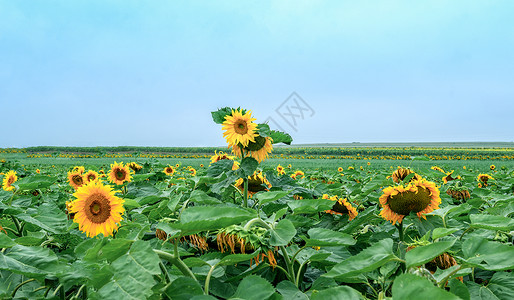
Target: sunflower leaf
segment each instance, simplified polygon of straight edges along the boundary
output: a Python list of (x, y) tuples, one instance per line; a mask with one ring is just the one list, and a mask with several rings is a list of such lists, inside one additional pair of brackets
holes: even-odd
[(332, 300), (342, 299), (357, 300), (364, 299), (361, 293), (354, 289), (348, 286), (337, 286), (339, 287), (334, 287), (320, 291), (313, 292), (310, 300), (325, 300), (327, 299)]
[(242, 178), (253, 175), (258, 166), (258, 164), (257, 160), (252, 157), (247, 157), (243, 158), (239, 169), (238, 170)]
[(450, 241), (443, 241), (434, 243), (424, 246), (417, 247), (411, 250), (406, 253), (406, 264), (407, 268), (419, 266), (430, 261), (436, 257), (442, 254), (447, 251), (452, 247), (456, 240), (454, 239)]
[(271, 130), (268, 124), (260, 123), (257, 128), (257, 132), (260, 136), (266, 138), (264, 137), (269, 137), (271, 134)]
[(289, 145), (290, 145), (293, 140), (291, 136), (287, 133), (275, 130), (271, 130), (270, 136), (273, 140), (273, 144), (282, 143)]
[(247, 221), (255, 217), (257, 212), (232, 206), (195, 206), (185, 209), (182, 213), (180, 222), (172, 224), (172, 227), (180, 229), (184, 232), (197, 232), (210, 230), (214, 230)]
[(271, 230), (270, 245), (273, 246), (283, 246), (288, 244), (292, 239), (296, 235), (297, 231), (295, 227), (291, 221), (287, 219), (282, 219), (284, 220), (279, 221), (275, 228)]
[(470, 217), (471, 223), (471, 227), (476, 228), (481, 228), (485, 229), (494, 230), (510, 231), (514, 230), (514, 219), (507, 217), (493, 215), (481, 214), (471, 214)]
[(306, 240), (306, 246), (322, 246), (324, 247), (329, 246), (356, 245), (356, 240), (350, 235), (345, 233), (334, 231), (329, 229), (321, 228), (312, 228), (307, 232), (310, 238)]
[(392, 294), (394, 299), (414, 299), (419, 298), (419, 295), (423, 295), (423, 298), (430, 299), (453, 300), (457, 300), (461, 298), (451, 293), (437, 287), (432, 284), (428, 279), (411, 274), (403, 274), (396, 278), (394, 281), (392, 289)]
[(218, 111), (211, 112), (212, 117), (214, 122), (218, 124), (222, 124), (225, 120), (225, 117), (232, 114), (232, 109), (229, 107), (225, 107), (223, 108), (216, 110)]
[(239, 285), (235, 294), (229, 299), (235, 299), (258, 300), (267, 299), (275, 293), (275, 289), (268, 281), (261, 277), (256, 275), (251, 275), (244, 278)]

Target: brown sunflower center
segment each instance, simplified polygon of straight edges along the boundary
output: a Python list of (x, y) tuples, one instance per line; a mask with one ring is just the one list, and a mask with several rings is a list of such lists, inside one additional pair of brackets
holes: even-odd
[(346, 207), (343, 203), (343, 200), (339, 200), (333, 205), (332, 210), (339, 213), (345, 214), (349, 213), (348, 209)]
[(480, 179), (482, 182), (487, 183), (489, 178), (486, 176), (481, 176)]
[(115, 175), (116, 179), (120, 180), (124, 180), (126, 176), (126, 174), (125, 170), (119, 169), (118, 168), (115, 172)]
[(75, 184), (79, 186), (81, 186), (83, 183), (83, 179), (81, 175), (73, 175), (72, 179)]
[(173, 171), (174, 170), (170, 167), (167, 167), (166, 169), (166, 173), (172, 173)]
[(88, 175), (88, 180), (90, 181), (94, 181), (96, 178), (97, 177), (93, 174), (89, 174), (91, 175)]
[(85, 212), (88, 219), (90, 221), (97, 224), (104, 223), (111, 215), (111, 208), (109, 199), (105, 197), (105, 195), (98, 193), (93, 193), (86, 199), (85, 208)]
[(237, 134), (243, 135), (247, 133), (248, 131), (247, 123), (243, 120), (239, 120), (234, 123), (234, 129)]
[(10, 185), (15, 182), (15, 180), (14, 176), (12, 176), (8, 178), (7, 185)]
[(417, 213), (423, 210), (428, 206), (431, 201), (430, 192), (429, 190), (423, 187), (419, 187), (417, 192), (406, 191), (393, 196), (389, 196), (388, 202), (390, 209), (398, 214), (403, 215), (408, 215), (412, 211)]

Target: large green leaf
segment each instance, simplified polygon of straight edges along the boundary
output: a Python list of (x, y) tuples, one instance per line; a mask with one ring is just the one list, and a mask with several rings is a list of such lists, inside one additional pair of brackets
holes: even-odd
[(282, 219), (284, 220), (279, 221), (275, 227), (271, 230), (270, 245), (273, 246), (283, 246), (288, 244), (296, 234), (296, 229), (292, 222), (287, 219)]
[(480, 237), (471, 237), (463, 242), (462, 249), (464, 256), (463, 260), (475, 267), (479, 267), (487, 270), (496, 271), (514, 269), (514, 247), (496, 242), (490, 241)]
[(506, 217), (493, 215), (481, 214), (471, 214), (470, 217), (471, 223), (471, 227), (477, 228), (481, 228), (493, 230), (511, 231), (514, 230), (514, 219)]
[(203, 290), (199, 283), (195, 280), (189, 277), (179, 277), (173, 281), (165, 291), (166, 296), (173, 300), (189, 300), (195, 296), (203, 295)]
[(218, 111), (211, 112), (212, 117), (214, 122), (218, 124), (222, 124), (225, 120), (225, 117), (232, 114), (232, 109), (229, 107), (225, 107), (217, 110)]
[(56, 178), (47, 176), (45, 175), (35, 175), (31, 176), (25, 177), (16, 182), (16, 183), (21, 191), (28, 191), (45, 188), (51, 186), (56, 180)]
[(514, 273), (510, 272), (496, 272), (493, 276), (489, 283), (483, 286), (470, 281), (466, 282), (468, 287), (471, 298), (472, 299), (511, 300), (514, 294)]
[(321, 247), (332, 246), (344, 246), (353, 245), (357, 242), (351, 235), (323, 228), (312, 228), (307, 232), (310, 238), (306, 240), (306, 246), (317, 246)]
[(108, 282), (98, 291), (98, 295), (105, 299), (116, 299), (120, 298), (129, 299), (147, 299), (152, 293), (151, 289), (156, 284), (153, 276), (161, 273), (159, 266), (160, 259), (153, 251), (148, 242), (140, 241), (135, 241), (132, 245), (129, 251), (124, 255), (113, 261), (111, 265), (115, 272), (113, 278)]
[(15, 246), (16, 244), (13, 240), (4, 233), (0, 231), (0, 248), (9, 248)]
[(196, 190), (192, 192), (190, 197), (190, 201), (196, 204), (205, 205), (212, 205), (219, 204), (223, 203), (218, 199), (210, 196), (205, 192), (200, 190)]
[(247, 254), (230, 254), (226, 256), (223, 257), (218, 264), (219, 265), (221, 266), (226, 265), (233, 265), (244, 261), (248, 261), (253, 258), (255, 258), (258, 253), (256, 252), (257, 253)]
[(59, 209), (56, 204), (52, 203), (43, 203), (37, 208), (36, 212), (32, 214), (24, 213), (16, 215), (17, 218), (26, 222), (37, 226), (43, 229), (52, 233), (62, 233), (66, 230), (67, 224), (67, 218), (66, 214)]
[(356, 255), (353, 256), (336, 265), (327, 273), (321, 276), (332, 278), (343, 281), (359, 274), (369, 272), (376, 269), (390, 261), (397, 259), (392, 250), (393, 244), (393, 240), (389, 238), (382, 240), (375, 244), (365, 249)]
[(284, 299), (299, 300), (307, 300), (310, 298), (309, 297), (298, 289), (291, 281), (285, 280), (278, 284), (276, 288), (278, 292), (282, 295)]
[(421, 296), (423, 299), (440, 300), (457, 300), (462, 299), (457, 296), (451, 293), (437, 287), (432, 284), (428, 279), (417, 276), (413, 274), (403, 274), (396, 278), (393, 283), (392, 292), (393, 299), (398, 300), (402, 300), (419, 299)]
[(275, 130), (271, 130), (270, 135), (270, 136), (273, 140), (273, 144), (282, 143), (289, 145), (290, 145), (293, 140), (291, 136), (287, 133)]
[(173, 224), (173, 226), (186, 232), (197, 232), (201, 231), (214, 230), (247, 221), (255, 217), (256, 217), (256, 212), (252, 210), (246, 210), (238, 207), (220, 206), (196, 206), (194, 207), (190, 207), (184, 210), (181, 216), (180, 222)]
[(242, 159), (240, 166), (240, 167), (237, 171), (242, 178), (253, 175), (259, 164), (257, 160), (255, 158), (251, 157), (246, 157)]
[(46, 248), (38, 247), (29, 247), (18, 245), (16, 245), (6, 254), (0, 252), (0, 269), (9, 271), (26, 276), (30, 278), (34, 278), (41, 280), (50, 274), (53, 274), (59, 267), (58, 259), (54, 252)]
[(358, 300), (365, 298), (356, 290), (348, 286), (337, 286), (339, 287), (334, 287), (317, 292), (314, 292), (311, 296), (310, 300), (341, 300), (339, 299)]
[(262, 191), (257, 193), (253, 196), (258, 200), (259, 200), (259, 204), (263, 205), (264, 204), (275, 201), (288, 195), (289, 191), (270, 191), (266, 192)]
[(288, 201), (287, 204), (293, 211), (296, 214), (309, 214), (316, 213), (327, 210), (331, 209), (334, 205), (334, 201), (327, 199), (303, 199), (301, 200), (296, 200)]
[(439, 238), (447, 236), (454, 233), (459, 230), (461, 229), (457, 228), (435, 228), (432, 233), (432, 239), (435, 240)]
[(442, 254), (447, 251), (452, 247), (456, 240), (449, 241), (443, 241), (434, 243), (424, 246), (420, 246), (413, 249), (407, 252), (405, 257), (406, 259), (406, 264), (407, 268), (419, 266), (432, 260), (436, 257)]
[(267, 299), (272, 296), (275, 292), (274, 287), (266, 280), (259, 276), (255, 275), (251, 275), (244, 278), (239, 285), (234, 295), (229, 299), (261, 300)]

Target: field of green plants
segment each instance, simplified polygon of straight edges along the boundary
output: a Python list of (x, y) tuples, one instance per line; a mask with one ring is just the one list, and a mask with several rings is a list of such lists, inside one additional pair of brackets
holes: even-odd
[[(514, 219), (514, 165), (510, 148), (457, 150), (482, 155), (478, 158), (455, 159), (468, 154), (449, 150), (417, 149), (411, 154), (400, 148), (385, 150), (365, 148), (363, 152), (347, 154), (312, 152), (277, 154), (271, 144), (292, 142), (287, 134), (271, 130), (264, 124), (254, 124), (245, 111), (224, 109), (213, 113), (213, 119), (227, 134), (227, 142), (234, 152), (205, 153), (206, 148), (194, 154), (168, 153), (158, 150), (116, 153), (73, 149), (74, 153), (52, 149), (5, 149), (0, 155), (0, 298), (5, 299), (386, 299), (511, 299), (514, 294)], [(238, 127), (242, 121), (249, 131), (240, 133)], [(253, 131), (253, 140), (244, 136)]]

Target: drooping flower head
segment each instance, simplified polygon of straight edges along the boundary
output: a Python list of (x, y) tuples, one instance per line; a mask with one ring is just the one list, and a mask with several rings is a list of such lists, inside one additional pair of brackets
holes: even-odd
[(232, 170), (237, 170), (239, 167), (239, 162), (233, 160), (237, 157), (230, 155), (229, 155), (221, 151), (217, 152), (218, 151), (215, 151), (215, 155), (211, 156), (210, 160), (211, 160), (210, 164), (217, 162), (221, 160), (231, 160), (235, 161), (233, 163)]
[(433, 211), (434, 210), (439, 208), (439, 204), (441, 203), (440, 192), (434, 183), (423, 179), (419, 180), (413, 180), (404, 187), (403, 185), (395, 186), (391, 186), (383, 189), (383, 194), (379, 199), (382, 209), (380, 216), (394, 224), (397, 222), (401, 223), (404, 217), (411, 212), (415, 212), (419, 218), (420, 217), (427, 218), (423, 215)]
[(272, 146), (273, 141), (271, 137), (264, 138), (259, 135), (257, 135), (254, 142), (250, 142), (246, 147), (238, 145), (230, 145), (234, 154), (238, 157), (242, 157), (242, 149), (245, 153), (245, 157), (251, 156), (255, 159), (260, 163), (264, 160), (268, 158), (273, 148), (273, 144)]
[[(248, 177), (248, 194), (251, 198), (254, 194), (261, 191), (265, 191), (269, 190), (270, 187), (271, 189), (271, 183), (267, 180), (265, 175), (261, 172), (255, 171), (253, 175), (249, 176)], [(243, 182), (244, 184), (244, 182), (242, 178), (240, 178), (236, 181), (235, 186), (242, 191), (244, 190)]]
[(394, 171), (390, 177), (392, 178), (395, 183), (400, 183), (410, 174), (414, 174), (410, 181), (417, 180), (421, 179), (421, 176), (420, 176), (413, 171), (409, 169), (400, 167), (398, 166), (397, 170)]
[(144, 167), (135, 162), (131, 162), (127, 164), (128, 167), (135, 172), (139, 171)]
[(118, 228), (118, 224), (123, 220), (122, 215), (125, 211), (123, 205), (124, 201), (116, 196), (116, 192), (110, 186), (104, 185), (98, 181), (93, 181), (78, 188), (73, 195), (76, 199), (67, 205), (69, 208), (69, 213), (74, 215), (73, 221), (79, 224), (79, 229), (84, 232), (91, 238), (101, 233), (105, 236), (110, 236)]
[(323, 194), (322, 198), (331, 200), (335, 202), (333, 206), (330, 210), (324, 211), (327, 213), (341, 215), (348, 215), (349, 217), (349, 221), (353, 220), (358, 214), (357, 210), (352, 204), (348, 202), (347, 198), (341, 198), (336, 195), (332, 196), (330, 196), (327, 194)]
[(123, 162), (118, 163), (114, 161), (114, 164), (111, 164), (111, 170), (109, 174), (109, 181), (118, 185), (122, 185), (125, 182), (130, 182), (132, 178), (130, 172), (130, 168), (126, 165), (124, 166)]

